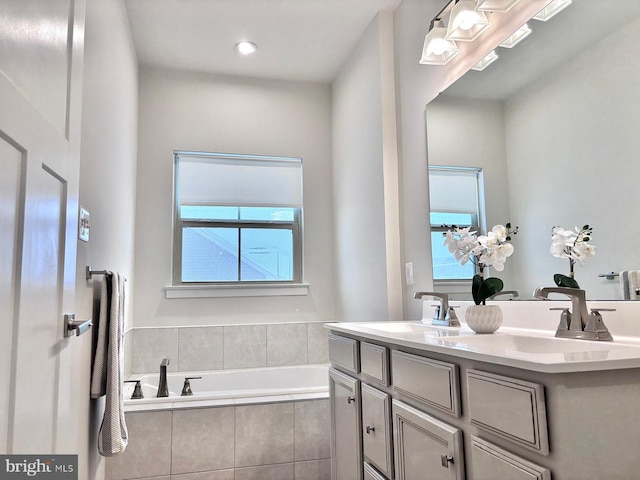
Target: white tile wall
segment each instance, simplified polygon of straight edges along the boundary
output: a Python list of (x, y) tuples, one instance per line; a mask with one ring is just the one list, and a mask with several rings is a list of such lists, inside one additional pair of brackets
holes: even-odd
[(246, 325), (155, 328), (135, 328), (126, 333), (125, 340), (125, 358), (129, 358), (125, 366), (125, 373), (130, 374), (156, 373), (163, 358), (169, 357), (171, 361), (168, 371), (195, 371), (292, 365), (329, 363), (327, 330), (323, 327), (324, 323), (293, 323)]
[(126, 414), (130, 444), (122, 455), (106, 458), (106, 480), (153, 479), (161, 480), (330, 480), (329, 437), (327, 416), (330, 400), (325, 399), (241, 406), (186, 409), (160, 412), (135, 412)]

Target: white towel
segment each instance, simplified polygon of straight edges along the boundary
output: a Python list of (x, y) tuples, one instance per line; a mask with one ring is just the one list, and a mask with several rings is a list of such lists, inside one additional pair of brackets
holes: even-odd
[(635, 300), (640, 299), (640, 270), (629, 270), (620, 272), (619, 276), (620, 284), (622, 291), (623, 295), (623, 299), (628, 300)]
[(102, 283), (97, 343), (91, 383), (91, 398), (97, 398), (106, 394), (104, 415), (98, 438), (98, 451), (103, 456), (115, 456), (125, 451), (128, 441), (128, 434), (124, 415), (122, 391), (123, 369), (123, 349), (124, 295), (124, 277), (116, 273), (107, 272)]

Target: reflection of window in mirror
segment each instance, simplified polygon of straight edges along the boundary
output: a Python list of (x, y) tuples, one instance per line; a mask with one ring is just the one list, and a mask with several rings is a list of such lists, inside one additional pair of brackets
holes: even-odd
[(467, 167), (429, 166), (429, 175), (431, 243), (434, 282), (450, 282), (471, 280), (476, 271), (475, 265), (469, 261), (464, 265), (460, 265), (444, 244), (443, 234), (452, 225), (459, 227), (471, 227), (473, 231), (480, 231), (481, 219), (485, 217), (481, 209), (485, 202), (481, 199), (482, 185), (482, 171), (478, 168)]

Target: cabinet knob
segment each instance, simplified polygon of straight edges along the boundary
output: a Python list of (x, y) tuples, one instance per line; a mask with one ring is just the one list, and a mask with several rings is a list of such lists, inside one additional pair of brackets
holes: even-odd
[(366, 432), (367, 434), (371, 434), (371, 433), (375, 432), (375, 427), (373, 426), (366, 426)]
[(454, 459), (452, 456), (446, 455), (441, 455), (441, 465), (446, 468), (449, 468), (449, 463), (454, 463)]
[(355, 397), (348, 397), (347, 400), (350, 405), (352, 403), (355, 402)]

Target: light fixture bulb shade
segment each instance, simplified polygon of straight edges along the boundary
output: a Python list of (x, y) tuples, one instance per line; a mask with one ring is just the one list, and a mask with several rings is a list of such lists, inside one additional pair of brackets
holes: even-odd
[(498, 58), (498, 56), (494, 50), (487, 55), (479, 62), (470, 69), (477, 71), (481, 71), (488, 67), (491, 63), (495, 62)]
[(531, 28), (525, 23), (509, 37), (503, 42), (498, 46), (505, 48), (512, 48), (526, 38), (531, 32)]
[(246, 41), (242, 41), (237, 44), (236, 45), (236, 49), (240, 54), (245, 55), (249, 55), (253, 53), (257, 50), (257, 46), (252, 42)]
[[(455, 42), (445, 38), (447, 30), (444, 26), (434, 26), (425, 37), (420, 64), (429, 65), (445, 65), (460, 52)], [(442, 25), (440, 21), (438, 25)]]
[(449, 40), (472, 42), (491, 25), (484, 12), (476, 10), (477, 4), (477, 0), (460, 0), (453, 8), (450, 15), (446, 38)]
[(546, 21), (550, 19), (571, 4), (573, 0), (553, 0), (539, 12), (533, 18), (540, 21)]
[(477, 10), (481, 11), (498, 12), (502, 13), (510, 10), (514, 5), (521, 0), (479, 0), (478, 3)]

